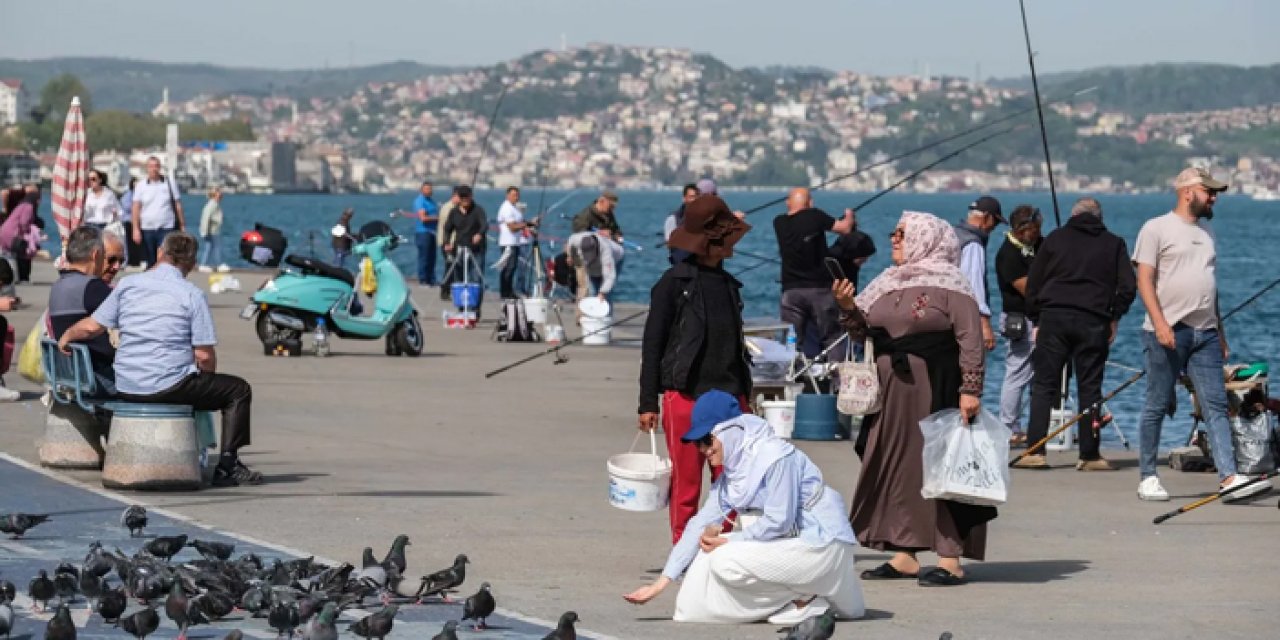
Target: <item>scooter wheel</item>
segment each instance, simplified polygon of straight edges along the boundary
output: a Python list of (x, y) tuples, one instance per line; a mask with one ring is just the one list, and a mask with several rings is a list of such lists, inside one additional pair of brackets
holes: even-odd
[(421, 354), (425, 341), (421, 326), (415, 315), (400, 323), (392, 333), (398, 350), (411, 357), (416, 357)]

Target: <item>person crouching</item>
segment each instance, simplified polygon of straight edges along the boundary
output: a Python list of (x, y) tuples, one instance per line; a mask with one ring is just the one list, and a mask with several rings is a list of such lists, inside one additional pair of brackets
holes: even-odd
[[(794, 624), (830, 611), (843, 618), (858, 618), (866, 613), (860, 581), (854, 571), (856, 537), (846, 517), (841, 494), (826, 486), (819, 468), (802, 452), (776, 435), (770, 424), (758, 416), (742, 414), (737, 399), (728, 393), (712, 390), (699, 397), (694, 407), (690, 427), (683, 433), (682, 442), (695, 444), (701, 456), (724, 469), (704, 504), (670, 553), (661, 578), (623, 597), (630, 602), (641, 605), (653, 599), (683, 573), (685, 577), (676, 601), (675, 622), (746, 623), (767, 619), (770, 624)], [(735, 532), (722, 535), (721, 521), (736, 510), (739, 524)]]
[(212, 481), (216, 487), (261, 483), (263, 477), (240, 462), (237, 451), (250, 443), (251, 386), (242, 378), (217, 372), (216, 339), (213, 321), (205, 294), (185, 279), (196, 266), (198, 242), (191, 234), (177, 230), (166, 235), (158, 248), (156, 268), (123, 280), (91, 315), (67, 329), (59, 340), (59, 349), (69, 354), (69, 343), (89, 341), (110, 329), (118, 329), (121, 335), (114, 362), (116, 387), (121, 398), (129, 402), (190, 405), (197, 411), (222, 411), (222, 451)]

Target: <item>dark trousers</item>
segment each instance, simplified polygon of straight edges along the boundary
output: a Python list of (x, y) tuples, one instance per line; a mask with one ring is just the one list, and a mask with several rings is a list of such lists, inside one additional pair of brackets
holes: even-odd
[[(1079, 409), (1084, 410), (1101, 400), (1105, 363), (1109, 354), (1110, 321), (1085, 312), (1046, 310), (1041, 313), (1032, 357), (1033, 371), (1028, 442), (1038, 442), (1047, 435), (1051, 410), (1057, 403), (1061, 391), (1063, 367), (1069, 361), (1072, 365), (1077, 381), (1077, 393)], [(1101, 426), (1101, 410), (1084, 417), (1077, 424), (1081, 460), (1095, 460), (1100, 458), (1098, 430)]]
[(450, 300), (451, 296), (450, 291), (451, 285), (456, 279), (456, 274), (452, 273), (454, 267), (455, 255), (454, 253), (444, 251), (443, 246), (440, 249), (443, 260), (442, 264), (444, 273), (440, 282), (440, 296), (441, 300)]
[(225, 374), (201, 372), (190, 376), (167, 390), (149, 395), (120, 394), (121, 398), (129, 402), (189, 405), (198, 411), (222, 411), (222, 453), (234, 455), (240, 448), (250, 444), (250, 411), (252, 392), (250, 385), (240, 377)]
[(15, 257), (15, 261), (17, 266), (16, 278), (18, 283), (25, 283), (29, 282), (32, 269), (32, 261), (30, 258), (22, 257)]
[(139, 266), (144, 256), (144, 249), (142, 245), (133, 242), (132, 235), (133, 224), (130, 220), (122, 223), (124, 227), (126, 237), (122, 239), (126, 246), (127, 265), (132, 266)]
[[(824, 348), (840, 337), (842, 331), (839, 325), (838, 311), (831, 288), (802, 288), (786, 290), (782, 293), (780, 315), (783, 322), (793, 325), (800, 350), (808, 357), (813, 358)], [(816, 333), (819, 339), (817, 344), (811, 344), (806, 338), (811, 327)]]
[(167, 234), (173, 231), (173, 229), (161, 229), (149, 230), (143, 229), (141, 233), (143, 254), (142, 259), (150, 266), (154, 266), (157, 262), (157, 253), (164, 238)]
[(420, 232), (415, 234), (415, 241), (418, 252), (417, 258), (418, 280), (420, 284), (434, 285), (436, 281), (435, 274), (435, 264), (437, 244), (435, 232)]
[(502, 248), (503, 252), (511, 252), (511, 254), (504, 263), (500, 273), (500, 297), (504, 299), (516, 298), (515, 282), (520, 260), (522, 249), (520, 245), (515, 245)]

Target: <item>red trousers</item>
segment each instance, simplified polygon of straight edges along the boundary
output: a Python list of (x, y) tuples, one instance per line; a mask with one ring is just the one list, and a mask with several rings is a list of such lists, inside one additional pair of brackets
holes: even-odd
[[(709, 465), (699, 452), (696, 443), (684, 443), (680, 438), (689, 430), (695, 398), (677, 391), (665, 391), (662, 397), (662, 426), (673, 467), (672, 471), (669, 510), (673, 544), (679, 541), (687, 523), (697, 512), (700, 500), (704, 465), (710, 469), (712, 482), (719, 478), (721, 467)], [(739, 401), (745, 413), (750, 411), (745, 397), (740, 396)]]

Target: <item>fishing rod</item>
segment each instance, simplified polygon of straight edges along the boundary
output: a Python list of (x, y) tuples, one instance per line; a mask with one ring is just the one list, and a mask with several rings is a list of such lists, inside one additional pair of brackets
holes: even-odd
[[(1076, 423), (1087, 414), (1099, 408), (1106, 402), (1128, 387), (1135, 383), (1148, 373), (1144, 370), (1138, 370), (1135, 374), (1110, 393), (1097, 402), (1085, 409), (1041, 440), (1030, 446), (1022, 453), (1009, 462), (1009, 466), (1013, 467), (1017, 462), (1026, 456), (1031, 454), (1060, 433)], [(1270, 290), (1280, 284), (1280, 279), (1276, 279), (1222, 316), (1219, 322), (1220, 324), (1248, 306)]]
[(1025, 8), (1024, 0), (1019, 0), (1023, 28), (1033, 88), (1040, 131), (1053, 207), (1056, 226), (1062, 226), (1050, 154), (1049, 144), (1047, 138), (1047, 133), (1038, 85), (1038, 80), (1034, 63), (1034, 55), (1032, 50)]
[(486, 379), (491, 378), (504, 372), (544, 356), (557, 353), (563, 348), (582, 341), (586, 338), (607, 331), (646, 314), (650, 311), (646, 309), (635, 313), (615, 322), (585, 334), (577, 338), (550, 348), (484, 374)]
[(474, 187), (477, 179), (479, 171), (487, 150), (487, 142), (496, 125), (500, 107), (504, 99), (510, 84), (503, 82), (502, 87), (495, 104), (493, 111), (489, 120), (489, 126), (480, 144), (480, 155), (476, 163), (470, 184)]
[[(887, 165), (923, 152), (955, 140), (992, 127), (1029, 113), (1038, 107), (1032, 106), (939, 139), (883, 160), (862, 167), (849, 173), (830, 178), (810, 188), (812, 190), (820, 190), (831, 184), (856, 176), (872, 169)], [(1055, 104), (1072, 100), (1077, 97), (1095, 91), (1099, 87), (1095, 85), (1074, 92), (1068, 95), (1050, 102), (1049, 104)], [(783, 196), (764, 203), (745, 211), (744, 215), (750, 215), (786, 201), (788, 196)]]
[(1228, 489), (1220, 491), (1174, 510), (1155, 517), (1152, 523), (1157, 525), (1171, 518), (1195, 509), (1237, 492), (1242, 491), (1259, 483), (1267, 481), (1280, 474), (1280, 469), (1275, 469), (1260, 475), (1244, 483)]

